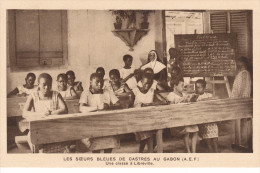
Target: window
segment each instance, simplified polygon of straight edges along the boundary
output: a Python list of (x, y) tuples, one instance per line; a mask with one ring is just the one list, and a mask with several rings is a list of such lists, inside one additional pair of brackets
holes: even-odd
[[(166, 47), (167, 53), (168, 54), (168, 52), (169, 48), (174, 47), (175, 47), (174, 39), (174, 35), (177, 34), (202, 34), (203, 32), (203, 27), (202, 12), (197, 12), (177, 11), (165, 11), (165, 19), (166, 31), (166, 35), (167, 49)], [(166, 56), (168, 56), (168, 60), (169, 59), (169, 55)]]
[(251, 20), (252, 22), (251, 14), (252, 16), (251, 11), (222, 11), (218, 12), (211, 12), (210, 15), (210, 26), (213, 33), (236, 33), (237, 35), (237, 44), (238, 56), (245, 56), (249, 58), (252, 58), (252, 35)]
[(9, 49), (9, 64), (12, 70), (15, 69), (30, 69), (41, 68), (58, 67), (62, 66), (67, 65), (67, 12), (63, 10), (8, 10), (8, 27), (9, 37), (7, 40), (9, 41), (8, 45)]

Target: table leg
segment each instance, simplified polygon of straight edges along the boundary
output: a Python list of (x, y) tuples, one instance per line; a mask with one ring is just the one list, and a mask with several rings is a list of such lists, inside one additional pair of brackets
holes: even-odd
[(163, 139), (162, 134), (163, 130), (161, 129), (159, 130), (157, 130), (156, 134), (157, 148), (157, 153), (163, 153)]
[(241, 145), (241, 119), (237, 119), (236, 121), (235, 119), (235, 144), (239, 146)]
[(149, 153), (153, 153), (153, 137), (150, 137), (148, 141), (148, 151)]

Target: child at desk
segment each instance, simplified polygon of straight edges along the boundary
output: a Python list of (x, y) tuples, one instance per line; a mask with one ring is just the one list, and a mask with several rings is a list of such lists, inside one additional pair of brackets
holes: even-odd
[[(161, 85), (159, 85), (157, 81), (153, 79), (153, 88), (157, 89), (161, 91), (162, 90), (164, 90), (163, 86), (162, 88)], [(154, 73), (152, 68), (145, 68), (142, 73), (146, 74), (144, 73), (151, 74), (153, 77)], [(142, 87), (142, 82), (140, 81), (142, 80), (138, 81), (137, 85), (140, 87)]]
[[(126, 83), (120, 78), (120, 74), (118, 70), (116, 69), (114, 69), (109, 72), (110, 81), (110, 85), (105, 89), (107, 89), (111, 91), (119, 98), (120, 104), (122, 107), (123, 108), (128, 108), (130, 106), (131, 102), (132, 95), (130, 94), (132, 93), (130, 89)], [(125, 93), (129, 95), (125, 95), (122, 93)]]
[(125, 66), (121, 69), (119, 70), (121, 78), (123, 79), (123, 83), (124, 81), (128, 86), (131, 89), (135, 88), (137, 84), (137, 83), (136, 79), (134, 75), (135, 69), (132, 67), (133, 57), (130, 55), (127, 54), (123, 56), (123, 60), (125, 64)]
[[(184, 82), (183, 78), (178, 78), (171, 81), (171, 87), (173, 88), (173, 92), (169, 93), (167, 97), (167, 100), (171, 102), (169, 103), (176, 104), (183, 102), (187, 102), (190, 101), (191, 95), (186, 95), (188, 94), (183, 93), (184, 86)], [(183, 129), (181, 133), (184, 133), (184, 143), (188, 153), (192, 152), (193, 153), (197, 152), (196, 151), (196, 148), (198, 136), (198, 132), (199, 130), (197, 125), (190, 125), (192, 126), (187, 126)], [(191, 148), (190, 150), (189, 139), (190, 134), (192, 135), (191, 142)], [(173, 134), (175, 129), (174, 128), (170, 128), (172, 134)]]
[(131, 91), (127, 84), (124, 82), (123, 81), (120, 77), (120, 72), (116, 69), (112, 69), (109, 73), (110, 80), (110, 84), (108, 88), (107, 89), (111, 90), (115, 95), (120, 94), (125, 92), (129, 92)]
[(17, 87), (6, 96), (9, 97), (16, 95), (21, 96), (26, 96), (30, 94), (35, 88), (36, 88), (38, 87), (34, 85), (36, 78), (35, 74), (33, 73), (28, 73), (25, 79), (26, 84)]
[[(202, 138), (206, 140), (209, 152), (213, 152), (212, 151), (217, 153), (218, 151), (218, 128), (217, 123), (206, 123), (208, 124), (203, 124), (201, 127), (201, 132)], [(195, 88), (197, 96), (193, 96), (195, 97), (191, 98), (191, 101), (200, 101), (212, 99), (216, 99), (217, 98), (213, 98), (213, 95), (205, 92), (206, 85), (206, 81), (201, 79), (200, 79), (195, 82)]]
[[(68, 112), (66, 104), (63, 99), (61, 95), (57, 92), (51, 90), (52, 84), (52, 78), (49, 74), (45, 73), (43, 73), (38, 77), (38, 81), (39, 85), (38, 89), (31, 93), (31, 94), (28, 98), (24, 106), (23, 115), (24, 119), (33, 116), (44, 116), (60, 114), (65, 114)], [(34, 112), (30, 111), (34, 109)]]
[(71, 71), (67, 71), (66, 73), (68, 80), (68, 86), (69, 86), (73, 87), (76, 92), (77, 93), (81, 93), (83, 91), (82, 82), (79, 81), (75, 82), (76, 77), (74, 72), (70, 70)]
[(67, 85), (68, 83), (68, 79), (66, 74), (62, 73), (58, 75), (57, 78), (58, 85), (57, 88), (58, 91), (64, 99), (77, 99), (78, 97), (76, 92), (72, 86)]
[(98, 67), (96, 70), (96, 72), (101, 78), (104, 82), (103, 86), (103, 90), (104, 89), (109, 86), (109, 80), (108, 79), (104, 79), (105, 73), (105, 71), (103, 67)]
[[(51, 90), (52, 86), (52, 78), (49, 74), (45, 73), (43, 73), (39, 75), (38, 80), (39, 85), (38, 89), (31, 93), (31, 94), (28, 98), (24, 106), (23, 115), (24, 118), (42, 117), (46, 116), (62, 114), (67, 114), (68, 112), (67, 106), (62, 97), (57, 91), (53, 91)], [(63, 143), (58, 143), (46, 144), (42, 146), (42, 152), (52, 153), (69, 152), (68, 148), (70, 144), (69, 144), (65, 142), (61, 142)]]
[[(112, 103), (114, 107), (120, 107), (118, 100), (118, 99), (114, 94), (114, 93), (108, 90), (103, 90), (104, 81), (103, 80), (100, 75), (96, 74), (98, 73), (92, 73), (90, 77), (90, 86), (89, 90), (84, 90), (82, 94), (81, 95), (79, 103), (80, 103), (80, 112), (89, 112), (101, 110), (106, 110), (110, 108), (110, 103)], [(96, 149), (95, 150), (95, 145), (102, 145), (102, 143), (106, 140), (110, 142), (108, 143), (104, 143), (102, 147), (103, 147), (105, 153), (111, 153), (113, 148), (118, 148), (119, 146), (119, 139), (116, 137), (100, 137), (102, 138), (86, 139), (82, 139), (78, 144), (78, 149), (84, 152), (88, 150), (93, 150), (91, 151), (96, 153), (101, 151)]]
[[(154, 98), (154, 96), (156, 96), (160, 102), (163, 102), (167, 104), (167, 101), (161, 96), (156, 93), (156, 85), (154, 85), (153, 74), (145, 73), (143, 73), (141, 83), (142, 83), (142, 87), (137, 86), (137, 87), (132, 90), (135, 96), (134, 101), (134, 107), (140, 107), (147, 106), (158, 105), (158, 103), (156, 103), (153, 102)], [(147, 144), (150, 151), (151, 153), (151, 148), (153, 148), (153, 144), (148, 141), (153, 141), (153, 137), (154, 135), (153, 131), (142, 131), (144, 132), (139, 132), (135, 133), (136, 139), (138, 141), (140, 141), (139, 152), (139, 153), (143, 153), (145, 145)], [(161, 103), (159, 103), (159, 104), (163, 104)]]

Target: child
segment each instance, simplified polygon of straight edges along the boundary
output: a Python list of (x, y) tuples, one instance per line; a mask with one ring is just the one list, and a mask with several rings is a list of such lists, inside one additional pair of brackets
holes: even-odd
[[(177, 104), (183, 102), (188, 102), (190, 99), (190, 95), (183, 93), (184, 86), (184, 82), (183, 78), (179, 78), (172, 81), (171, 82), (171, 87), (173, 88), (173, 92), (169, 93), (168, 97), (167, 95), (167, 100), (171, 102), (173, 104)], [(196, 151), (196, 147), (198, 135), (198, 132), (199, 130), (197, 125), (192, 125), (190, 126), (186, 126), (182, 132), (185, 136), (184, 137), (184, 143), (186, 147), (188, 153), (192, 152), (193, 153), (197, 152)], [(192, 135), (191, 142), (191, 149), (190, 151), (189, 138), (190, 134)], [(171, 131), (173, 134), (174, 129), (172, 127)]]
[[(211, 152), (212, 151), (217, 153), (218, 151), (218, 128), (217, 123), (210, 123), (206, 124), (203, 124), (202, 127), (202, 138), (206, 140), (209, 152)], [(198, 94), (198, 99), (197, 97), (196, 101), (200, 101), (212, 99), (213, 98), (212, 94), (204, 92), (206, 87), (206, 83), (205, 80), (200, 79), (195, 82), (195, 86), (196, 94)], [(212, 147), (213, 145), (213, 149)]]
[(104, 89), (109, 86), (109, 80), (108, 79), (104, 79), (105, 73), (105, 71), (103, 67), (99, 67), (96, 69), (96, 73), (99, 75), (100, 75), (101, 78), (104, 82), (103, 89)]
[[(26, 117), (35, 116), (45, 116), (57, 114), (64, 114), (68, 112), (67, 107), (63, 99), (59, 93), (51, 90), (52, 84), (52, 79), (50, 75), (46, 73), (41, 73), (38, 79), (39, 86), (38, 89), (31, 93), (31, 94), (28, 98), (24, 106), (23, 117), (28, 118)], [(31, 110), (35, 110), (32, 113)]]
[[(118, 70), (116, 69), (114, 69), (109, 72), (110, 81), (110, 85), (107, 89), (113, 92), (119, 98), (120, 104), (123, 107), (121, 108), (126, 108), (130, 107), (132, 102), (131, 101), (133, 97), (132, 93), (130, 89), (126, 83), (120, 78), (120, 74)], [(128, 94), (126, 95), (122, 94), (124, 93)]]
[[(23, 115), (24, 118), (36, 117), (37, 116), (41, 117), (53, 115), (63, 114), (67, 114), (68, 112), (67, 106), (62, 97), (58, 92), (54, 91), (51, 90), (52, 86), (52, 78), (49, 74), (45, 73), (43, 73), (39, 75), (38, 80), (39, 86), (37, 90), (33, 91), (29, 97), (28, 98), (24, 106)], [(43, 145), (42, 151), (45, 152), (51, 152), (55, 153), (60, 152), (64, 152), (68, 151), (68, 144), (64, 143), (59, 143), (47, 144)]]
[[(137, 86), (137, 87), (132, 90), (135, 96), (134, 103), (134, 107), (141, 107), (145, 106), (156, 105), (156, 103), (153, 103), (154, 96), (156, 96), (159, 100), (159, 101), (167, 103), (166, 100), (155, 92), (155, 85), (153, 85), (154, 80), (153, 79), (153, 75), (148, 73), (144, 73), (142, 76), (141, 84), (142, 82), (142, 87)], [(153, 147), (152, 140), (153, 142), (153, 131), (145, 131), (143, 132), (139, 132), (135, 133), (136, 139), (138, 141), (140, 141), (139, 152), (139, 153), (143, 153), (144, 148), (147, 143), (150, 153)]]
[(64, 99), (74, 99), (78, 98), (77, 94), (73, 87), (67, 85), (68, 83), (68, 79), (66, 74), (64, 73), (62, 73), (57, 76), (58, 87), (57, 85), (58, 89), (58, 91)]
[[(153, 80), (153, 86), (152, 87), (161, 91), (161, 90), (165, 90), (164, 89), (161, 85), (160, 86), (156, 80)], [(154, 75), (154, 73), (152, 69), (153, 68), (147, 68), (143, 70), (143, 73), (145, 73), (149, 74)], [(140, 81), (138, 81), (137, 85), (140, 87), (142, 87), (142, 82)]]
[(68, 80), (68, 85), (74, 88), (74, 89), (77, 93), (81, 93), (83, 91), (82, 82), (79, 81), (75, 82), (76, 76), (75, 78), (75, 74), (74, 72), (70, 70), (71, 71), (67, 71), (66, 73)]
[(110, 82), (110, 87), (106, 89), (110, 89), (113, 93), (114, 92), (115, 95), (120, 94), (125, 92), (129, 92), (131, 91), (127, 84), (123, 82), (123, 81), (120, 77), (120, 73), (117, 69), (113, 69), (109, 72)]
[(136, 87), (137, 83), (135, 76), (134, 78), (134, 73), (135, 69), (132, 67), (131, 67), (132, 65), (133, 57), (130, 55), (127, 54), (123, 56), (123, 60), (125, 64), (125, 66), (121, 69), (119, 70), (121, 78), (123, 79), (123, 82), (126, 82), (129, 88), (132, 89)]
[(25, 83), (26, 82), (24, 85), (16, 87), (16, 88), (7, 95), (7, 97), (10, 97), (16, 95), (22, 96), (26, 96), (30, 94), (36, 87), (37, 86), (34, 86), (35, 81), (36, 77), (34, 73), (28, 73), (25, 79)]
[[(96, 73), (92, 73), (90, 77), (90, 86), (89, 90), (85, 90), (81, 95), (79, 103), (80, 103), (80, 111), (83, 112), (90, 112), (100, 110), (104, 110), (109, 109), (111, 103), (115, 106), (119, 107), (120, 106), (118, 100), (118, 99), (114, 94), (114, 93), (108, 90), (103, 90), (103, 86), (104, 82), (101, 76)], [(103, 137), (99, 138), (96, 138), (92, 139), (91, 145), (89, 148), (89, 141), (88, 139), (84, 139), (79, 142), (82, 147), (81, 147), (84, 152), (88, 150), (89, 149), (93, 151), (91, 152), (101, 152), (98, 150), (94, 150), (96, 149), (91, 147), (95, 146), (95, 143), (101, 142), (106, 140), (104, 139), (111, 139), (109, 140), (110, 142), (109, 143), (105, 143), (102, 147), (107, 148), (103, 151), (106, 153), (111, 153), (113, 148), (115, 148), (119, 147), (119, 139), (116, 137)]]

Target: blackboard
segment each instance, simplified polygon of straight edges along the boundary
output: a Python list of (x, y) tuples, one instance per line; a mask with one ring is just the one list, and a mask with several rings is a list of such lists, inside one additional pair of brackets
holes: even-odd
[(184, 76), (196, 77), (217, 76), (234, 76), (236, 71), (235, 54), (236, 56), (236, 35), (228, 33), (221, 33), (217, 34), (195, 34), (175, 35), (175, 46), (178, 50), (180, 65), (182, 69)]

